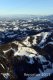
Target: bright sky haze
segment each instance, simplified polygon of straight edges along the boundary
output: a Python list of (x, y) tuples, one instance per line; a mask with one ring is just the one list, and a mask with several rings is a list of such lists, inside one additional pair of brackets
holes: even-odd
[(22, 14), (26, 14), (39, 15), (48, 15), (53, 14), (53, 0), (0, 0), (0, 15), (11, 15)]

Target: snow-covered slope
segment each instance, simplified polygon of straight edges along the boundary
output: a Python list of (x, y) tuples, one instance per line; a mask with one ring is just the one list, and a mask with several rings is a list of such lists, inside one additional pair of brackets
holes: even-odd
[[(25, 28), (21, 29), (16, 26), (15, 25), (14, 27), (15, 24), (15, 23), (10, 23), (9, 21), (9, 25), (11, 26), (10, 28), (9, 29), (7, 25), (7, 29), (0, 31), (0, 73), (1, 79), (3, 78), (5, 80), (42, 80), (42, 79), (44, 80), (44, 78), (51, 77), (51, 76), (53, 73), (53, 28), (49, 28), (48, 27), (46, 28), (40, 27), (39, 28), (40, 24), (40, 22), (36, 23), (38, 26), (39, 24), (38, 28), (37, 26), (35, 26), (35, 21), (33, 25), (34, 27), (30, 27), (30, 23), (28, 22), (29, 27), (27, 28)], [(13, 24), (14, 28), (13, 26), (12, 28), (12, 26), (11, 24)], [(21, 26), (23, 23), (22, 24), (20, 20), (21, 25), (20, 23)], [(17, 25), (17, 22), (16, 24)]]

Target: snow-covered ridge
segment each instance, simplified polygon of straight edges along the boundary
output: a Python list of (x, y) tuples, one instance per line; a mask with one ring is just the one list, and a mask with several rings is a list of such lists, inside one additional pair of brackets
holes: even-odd
[[(23, 29), (23, 27), (22, 28), (18, 28), (19, 25), (17, 26), (18, 23), (17, 22), (15, 27), (15, 23), (16, 22), (9, 22), (10, 27), (11, 25), (10, 29), (8, 25), (6, 29), (7, 30), (1, 31), (0, 32), (0, 57), (1, 65), (0, 63), (1, 75), (3, 75), (6, 79), (10, 79), (7, 77), (11, 77), (11, 73), (14, 78), (15, 76), (15, 80), (24, 80), (22, 79), (27, 80), (40, 80), (40, 79), (51, 75), (50, 74), (52, 74), (53, 74), (53, 53), (52, 55), (53, 49), (53, 28), (45, 28), (40, 26), (40, 25), (44, 26), (44, 25), (39, 22), (38, 21), (38, 26), (35, 26), (35, 21), (33, 25), (29, 23), (31, 23), (31, 21), (28, 21), (28, 23), (24, 21), (23, 20), (23, 24), (20, 20), (20, 25), (25, 27)], [(30, 74), (28, 75), (33, 74), (31, 75), (35, 74), (35, 76), (27, 76), (27, 79), (26, 76), (25, 77), (24, 73), (26, 74)], [(38, 76), (37, 78), (38, 73), (39, 75), (44, 74), (45, 72), (46, 74), (49, 73), (49, 74), (49, 75), (43, 76)], [(27, 29), (25, 26), (27, 26), (29, 25), (29, 26)], [(3, 26), (6, 26), (4, 23)], [(13, 25), (14, 27), (12, 27), (12, 23)], [(5, 67), (7, 70), (6, 72)], [(4, 71), (4, 69), (5, 70), (5, 74)], [(14, 80), (13, 78), (12, 80)]]

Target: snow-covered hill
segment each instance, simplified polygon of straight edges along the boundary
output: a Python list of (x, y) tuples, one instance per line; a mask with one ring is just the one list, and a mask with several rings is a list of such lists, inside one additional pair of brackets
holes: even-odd
[[(35, 27), (35, 22), (31, 21), (33, 22), (29, 22), (27, 23), (26, 21), (22, 21), (22, 23), (20, 20), (20, 25), (23, 25), (23, 23), (30, 26), (30, 24), (34, 23), (33, 24), (33, 26), (31, 27), (17, 28), (19, 27), (15, 26), (15, 23), (10, 22), (5, 24), (7, 25), (2, 24), (4, 25), (2, 26), (4, 26), (8, 25), (7, 28), (5, 26), (6, 29), (3, 28), (4, 30), (1, 29), (0, 34), (0, 79), (3, 80), (51, 80), (49, 79), (53, 80), (53, 76), (52, 78), (53, 74), (53, 28), (51, 27), (52, 28), (48, 27), (47, 28), (43, 27), (40, 27), (41, 23), (43, 26), (43, 22), (45, 25), (46, 23), (49, 24), (49, 23), (44, 21), (42, 22), (38, 21), (36, 24), (36, 25)], [(12, 27), (12, 23), (13, 25), (15, 27)], [(11, 27), (9, 28), (9, 24)], [(9, 29), (12, 28), (14, 29)], [(17, 26), (17, 23), (16, 24)]]

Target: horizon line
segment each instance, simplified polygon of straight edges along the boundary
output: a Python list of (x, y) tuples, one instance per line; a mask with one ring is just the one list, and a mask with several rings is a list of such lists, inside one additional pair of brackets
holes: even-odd
[(0, 14), (0, 18), (2, 16), (6, 17), (4, 16), (20, 16), (18, 15), (23, 16), (48, 16), (53, 15), (53, 14)]

